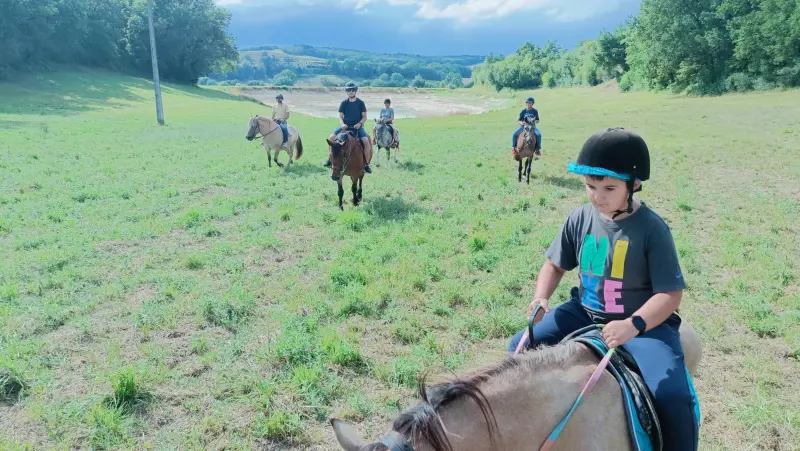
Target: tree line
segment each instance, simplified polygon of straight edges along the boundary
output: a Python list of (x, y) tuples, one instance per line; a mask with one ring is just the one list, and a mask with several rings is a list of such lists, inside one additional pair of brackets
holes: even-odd
[[(146, 0), (0, 0), (0, 78), (4, 78), (15, 72), (45, 69), (58, 64), (76, 64), (142, 74), (152, 73)], [(164, 79), (182, 83), (196, 83), (201, 75), (235, 65), (238, 54), (233, 38), (226, 31), (231, 17), (228, 11), (215, 5), (213, 0), (154, 0), (154, 28), (157, 44), (160, 76)]]
[(475, 82), (497, 88), (527, 89), (543, 87), (594, 85), (616, 78), (621, 89), (669, 90), (701, 95), (800, 86), (800, 2), (795, 0), (643, 0), (638, 16), (632, 18), (612, 32), (604, 32), (595, 40), (584, 41), (574, 50), (568, 51), (551, 42), (542, 47), (527, 43), (508, 57), (490, 55), (474, 71)]
[[(462, 64), (482, 61), (482, 57), (441, 57), (438, 61), (431, 57), (407, 55), (397, 56), (339, 49), (320, 49), (304, 45), (279, 48), (270, 46), (264, 46), (243, 51), (240, 59), (236, 65), (226, 70), (209, 74), (201, 83), (229, 85), (238, 83), (256, 85), (268, 84), (290, 86), (303, 77), (322, 76), (322, 84), (334, 86), (340, 84), (332, 76), (355, 80), (364, 85), (380, 87), (463, 87), (462, 78), (469, 78), (472, 73), (471, 68)], [(314, 56), (314, 60), (299, 59), (294, 56)]]

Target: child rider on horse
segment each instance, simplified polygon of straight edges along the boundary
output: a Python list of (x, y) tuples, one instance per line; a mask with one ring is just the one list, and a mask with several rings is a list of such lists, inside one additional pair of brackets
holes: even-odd
[[(534, 124), (539, 122), (539, 113), (533, 106), (535, 102), (533, 96), (526, 99), (526, 108), (520, 112), (518, 119), (520, 126), (512, 135), (512, 153), (515, 153), (519, 134), (523, 131), (523, 127), (528, 123)], [(541, 147), (542, 136), (539, 129), (535, 127), (534, 132), (536, 136), (536, 144), (535, 155), (542, 156)]]
[[(679, 334), (681, 318), (676, 314), (686, 286), (669, 226), (654, 210), (633, 196), (650, 176), (650, 158), (646, 143), (639, 135), (621, 128), (609, 128), (592, 135), (585, 143), (575, 162), (568, 163), (568, 171), (584, 176), (587, 196), (590, 202), (573, 210), (546, 252), (546, 260), (537, 277), (534, 299), (528, 309), (528, 316), (539, 304), (546, 313), (533, 329), (533, 343), (526, 341), (528, 348), (556, 344), (571, 332), (593, 324), (604, 324), (602, 335), (609, 348), (621, 346), (634, 358), (652, 395), (663, 433), (663, 451), (693, 451), (698, 449), (699, 423), (699, 405), (685, 362)], [(571, 299), (551, 310), (549, 301), (565, 274), (576, 267), (579, 273), (579, 287), (572, 288)], [(508, 350), (513, 353), (524, 334), (523, 330), (511, 340)]]
[[(387, 98), (384, 102), (385, 108), (380, 111), (380, 118), (379, 122), (388, 126), (392, 134), (393, 140), (392, 147), (397, 147), (399, 144), (397, 135), (395, 130), (393, 126), (394, 115), (394, 111), (391, 107), (391, 100)], [(373, 137), (372, 141), (373, 145), (377, 145), (376, 134), (375, 129), (373, 129)]]
[[(365, 155), (372, 156), (370, 138), (363, 126), (367, 119), (367, 112), (365, 104), (362, 100), (356, 97), (358, 86), (353, 82), (347, 82), (345, 88), (348, 98), (342, 101), (338, 110), (340, 126), (330, 135), (329, 140), (333, 141), (340, 132), (350, 130), (356, 130), (358, 138), (360, 138)], [(323, 165), (326, 167), (331, 167), (331, 158), (330, 153), (331, 149), (329, 147), (329, 156), (328, 161)], [(372, 171), (369, 165), (369, 161), (366, 161), (365, 172), (371, 173)]]
[(272, 118), (280, 126), (283, 136), (283, 140), (281, 146), (283, 148), (287, 147), (288, 137), (287, 121), (290, 116), (288, 105), (283, 103), (284, 98), (282, 94), (278, 94), (276, 97), (277, 104), (273, 107)]

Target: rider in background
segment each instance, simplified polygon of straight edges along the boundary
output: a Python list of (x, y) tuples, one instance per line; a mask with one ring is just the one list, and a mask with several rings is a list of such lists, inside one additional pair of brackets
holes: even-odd
[[(575, 162), (569, 163), (567, 171), (583, 176), (589, 202), (573, 210), (550, 245), (536, 282), (534, 298), (527, 310), (529, 316), (538, 304), (546, 313), (533, 328), (533, 339), (525, 342), (529, 348), (557, 344), (569, 334), (584, 327), (603, 324), (602, 335), (609, 348), (621, 347), (633, 357), (652, 395), (663, 433), (663, 451), (696, 451), (698, 447), (700, 413), (699, 405), (684, 358), (679, 331), (681, 320), (677, 313), (686, 287), (675, 243), (668, 224), (646, 204), (633, 196), (650, 177), (650, 157), (646, 142), (638, 135), (621, 128), (609, 128), (594, 134), (586, 141)], [(567, 271), (578, 269), (579, 286), (572, 288), (570, 299), (551, 310), (548, 302)], [(522, 330), (511, 341), (508, 350), (513, 352), (524, 334)]]
[[(397, 136), (396, 131), (392, 125), (394, 117), (394, 111), (391, 107), (391, 100), (387, 98), (384, 102), (385, 108), (380, 111), (380, 118), (379, 122), (388, 126), (392, 134), (393, 140), (392, 147), (396, 147), (400, 144)], [(375, 129), (373, 129), (373, 145), (377, 144), (375, 133)]]
[[(512, 153), (515, 151), (517, 144), (518, 137), (526, 123), (533, 123), (531, 124), (539, 123), (539, 113), (533, 106), (535, 101), (533, 97), (529, 97), (526, 101), (527, 104), (525, 109), (520, 112), (518, 119), (520, 126), (512, 135)], [(534, 128), (534, 132), (537, 138), (535, 155), (541, 155), (541, 139), (542, 141), (541, 133), (538, 128)]]
[[(369, 137), (363, 126), (367, 119), (367, 111), (364, 101), (356, 97), (358, 86), (353, 82), (347, 82), (345, 88), (348, 98), (342, 101), (338, 110), (340, 126), (330, 135), (329, 140), (331, 141), (335, 140), (337, 135), (343, 131), (351, 130), (356, 130), (357, 135), (361, 140), (365, 155), (371, 155), (371, 145)], [(331, 167), (330, 148), (328, 161), (323, 165), (326, 167)], [(368, 173), (372, 172), (367, 160), (364, 171)]]
[(276, 96), (277, 105), (273, 106), (272, 117), (280, 127), (283, 135), (283, 141), (281, 147), (285, 148), (288, 141), (288, 135), (287, 122), (290, 115), (288, 105), (283, 103), (284, 96), (281, 93)]

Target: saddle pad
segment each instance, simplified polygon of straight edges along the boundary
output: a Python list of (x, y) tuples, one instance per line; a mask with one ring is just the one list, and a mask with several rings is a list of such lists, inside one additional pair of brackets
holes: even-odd
[[(663, 446), (660, 423), (652, 399), (652, 395), (640, 375), (638, 366), (632, 356), (619, 346), (607, 366), (607, 370), (616, 378), (622, 390), (624, 408), (634, 451), (661, 451)], [(595, 328), (570, 339), (585, 345), (602, 359), (608, 350), (607, 346), (602, 337), (600, 330)]]

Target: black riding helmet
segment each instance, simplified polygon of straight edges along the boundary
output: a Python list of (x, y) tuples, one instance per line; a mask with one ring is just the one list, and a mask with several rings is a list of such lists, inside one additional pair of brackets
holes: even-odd
[(351, 90), (356, 92), (358, 91), (358, 87), (354, 82), (350, 81), (351, 82), (347, 82), (344, 87), (346, 92)]
[(569, 162), (568, 171), (581, 175), (587, 175), (616, 178), (626, 182), (628, 189), (628, 210), (615, 212), (614, 218), (623, 213), (631, 213), (633, 193), (641, 190), (641, 184), (638, 189), (634, 189), (634, 184), (637, 180), (641, 182), (648, 180), (650, 176), (650, 160), (648, 147), (643, 139), (637, 134), (619, 127), (602, 130), (592, 135), (584, 144), (579, 154), (576, 162)]

